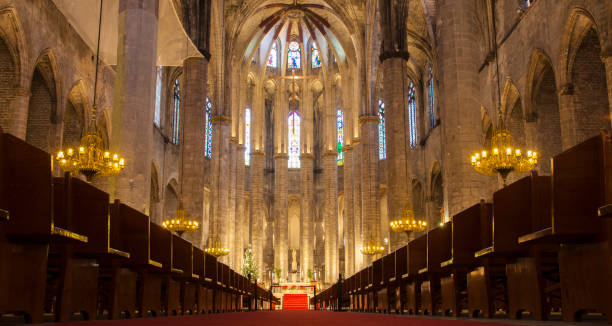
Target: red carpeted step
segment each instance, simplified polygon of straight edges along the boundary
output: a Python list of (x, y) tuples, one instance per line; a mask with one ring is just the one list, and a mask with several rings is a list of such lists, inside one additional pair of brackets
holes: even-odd
[(307, 294), (284, 294), (283, 299), (283, 309), (286, 310), (304, 310), (308, 309), (308, 298)]

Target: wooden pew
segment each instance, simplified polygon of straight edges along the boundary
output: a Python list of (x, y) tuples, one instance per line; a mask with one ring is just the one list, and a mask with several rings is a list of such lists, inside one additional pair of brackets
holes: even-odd
[(420, 285), (421, 279), (419, 276), (419, 271), (427, 266), (427, 257), (426, 253), (427, 243), (427, 234), (425, 234), (409, 242), (407, 247), (407, 273), (403, 275), (402, 283), (405, 288), (406, 296), (406, 304), (405, 308), (409, 314), (418, 314), (421, 308), (421, 289)]
[(386, 287), (386, 297), (382, 299), (386, 301), (384, 305), (385, 311), (386, 313), (397, 312), (395, 304), (397, 298), (396, 294), (397, 282), (395, 263), (396, 259), (395, 256), (396, 252), (395, 251), (383, 257), (383, 282)]
[(0, 285), (0, 314), (9, 312), (23, 314), (26, 322), (38, 323), (43, 321), (43, 314), (47, 268), (47, 254), (50, 243), (87, 243), (87, 237), (71, 230), (69, 225), (54, 222), (53, 202), (52, 159), (50, 155), (9, 134), (0, 133), (0, 207), (3, 211), (2, 215), (4, 220), (0, 228), (0, 263)]
[(488, 318), (492, 318), (496, 311), (501, 310), (508, 312), (506, 265), (515, 262), (519, 258), (528, 256), (528, 247), (518, 243), (518, 237), (529, 232), (531, 225), (531, 217), (533, 213), (545, 211), (547, 202), (540, 203), (537, 201), (546, 197), (550, 187), (550, 177), (533, 174), (523, 178), (495, 192), (493, 196), (493, 217), (492, 228), (488, 231), (491, 241), (487, 247), (475, 253), (479, 266), (468, 274), (468, 297), (469, 309), (472, 316), (477, 316), (481, 313)]
[(609, 323), (612, 323), (612, 243), (612, 220), (597, 215), (605, 215), (606, 208), (612, 203), (612, 144), (610, 131), (602, 131), (600, 135), (590, 139), (553, 157), (552, 162), (552, 212), (551, 219), (543, 222), (540, 230), (522, 236), (518, 241), (524, 244), (541, 243), (561, 244), (558, 254), (563, 319), (570, 321), (580, 320), (584, 312), (596, 310), (605, 314)]
[[(116, 199), (111, 208), (111, 216), (114, 216), (120, 223), (120, 232), (125, 245), (126, 251), (130, 253), (130, 258), (125, 265), (138, 274), (138, 285), (136, 288), (136, 299), (135, 310), (143, 317), (150, 313), (154, 316), (162, 312), (162, 265), (159, 252), (152, 245), (157, 239), (151, 239), (151, 225), (149, 217), (120, 202)], [(128, 283), (123, 284), (117, 288), (122, 292), (118, 297), (122, 303), (118, 305), (124, 307), (129, 305), (131, 300), (133, 288)]]
[(204, 283), (206, 287), (206, 311), (209, 313), (219, 312), (216, 309), (216, 292), (218, 292), (217, 285), (217, 259), (213, 256), (205, 253), (205, 257), (204, 261), (205, 267), (205, 276)]
[(174, 276), (174, 280), (180, 284), (180, 309), (183, 315), (189, 312), (189, 314), (198, 314), (197, 299), (196, 295), (197, 289), (196, 290), (200, 275), (195, 273), (194, 264), (194, 246), (188, 241), (176, 234), (172, 234), (172, 243), (173, 257), (172, 262), (174, 270), (183, 270), (182, 274), (176, 275)]
[(195, 285), (196, 291), (196, 304), (198, 313), (202, 314), (209, 313), (208, 306), (207, 298), (208, 294), (208, 289), (210, 286), (210, 279), (206, 280), (205, 267), (205, 256), (204, 251), (197, 247), (193, 247), (193, 264), (194, 274), (198, 276), (198, 280)]
[(372, 267), (372, 279), (370, 291), (372, 292), (372, 296), (374, 301), (375, 312), (381, 313), (386, 312), (387, 308), (387, 293), (386, 284), (383, 279), (383, 258), (379, 258), (373, 262)]
[(364, 288), (367, 284), (366, 283), (366, 275), (367, 271), (366, 269), (362, 269), (358, 274), (358, 279), (356, 282), (357, 286), (358, 306), (358, 311), (362, 312), (365, 311), (365, 306), (366, 308), (365, 301), (364, 292)]
[(371, 312), (375, 312), (376, 306), (376, 299), (374, 293), (372, 291), (374, 274), (373, 265), (371, 265), (365, 268), (366, 272), (365, 277), (366, 275), (365, 284), (366, 284), (364, 289), (366, 298), (366, 311)]
[(425, 315), (429, 314), (434, 315), (441, 312), (441, 297), (440, 278), (441, 268), (440, 264), (444, 261), (445, 254), (452, 246), (452, 226), (449, 221), (443, 225), (427, 232), (427, 266), (419, 271), (421, 282), (421, 301), (422, 311)]
[(406, 295), (405, 291), (404, 278), (408, 276), (407, 267), (408, 269), (407, 257), (408, 259), (408, 246), (404, 246), (395, 251), (395, 274), (397, 286), (396, 285), (395, 293), (396, 299), (395, 304), (395, 308), (397, 313), (403, 314), (405, 305), (405, 299)]
[(162, 306), (163, 310), (167, 316), (181, 314), (181, 307), (180, 296), (181, 284), (177, 279), (183, 274), (183, 270), (176, 268), (173, 262), (173, 236), (172, 232), (157, 224), (150, 222), (151, 237), (151, 241), (150, 245), (152, 257), (163, 265), (160, 274), (162, 281)]
[[(109, 195), (84, 181), (71, 177), (70, 173), (66, 173), (64, 178), (54, 178), (54, 211), (58, 221), (66, 225), (70, 224), (77, 233), (88, 235), (88, 243), (72, 245), (59, 244), (51, 245), (49, 257), (49, 270), (59, 277), (48, 278), (47, 285), (47, 292), (50, 297), (58, 297), (55, 306), (56, 321), (69, 321), (73, 313), (82, 312), (86, 315), (84, 319), (95, 319), (98, 314), (97, 310), (98, 300), (102, 302), (100, 316), (106, 310), (110, 312), (117, 299), (114, 295), (114, 289), (104, 286), (104, 281), (116, 273), (120, 264), (131, 256), (125, 250), (120, 236), (111, 236), (111, 230), (117, 227), (119, 222), (111, 218), (109, 203)], [(136, 286), (136, 276), (131, 274), (132, 286)]]
[(443, 252), (443, 262), (440, 263), (441, 271), (441, 282), (442, 310), (445, 315), (451, 315), (455, 317), (459, 317), (463, 309), (468, 309), (467, 294), (467, 273), (477, 266), (477, 261), (473, 254), (484, 247), (488, 246), (489, 241), (481, 238), (490, 235), (492, 216), (492, 204), (481, 201), (481, 202), (455, 215), (452, 219), (452, 246)]

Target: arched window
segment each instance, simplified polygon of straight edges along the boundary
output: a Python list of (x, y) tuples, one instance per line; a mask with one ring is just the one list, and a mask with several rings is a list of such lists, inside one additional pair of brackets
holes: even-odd
[(212, 156), (212, 134), (213, 128), (211, 119), (212, 117), (212, 103), (207, 96), (206, 98), (205, 117), (205, 157), (210, 159)]
[(312, 63), (312, 67), (313, 69), (321, 67), (321, 59), (319, 55), (319, 52), (315, 44), (313, 42), (312, 49), (312, 55), (311, 59)]
[(245, 111), (245, 119), (244, 134), (245, 140), (244, 138), (245, 152), (245, 165), (250, 165), (250, 156), (251, 150), (250, 139), (251, 117), (251, 113), (250, 108), (246, 108)]
[(415, 89), (412, 81), (409, 86), (408, 95), (408, 103), (409, 133), (410, 147), (412, 148), (416, 147), (417, 143), (417, 133), (416, 112)]
[(162, 126), (161, 125), (161, 105), (162, 83), (162, 68), (161, 66), (157, 66), (156, 79), (156, 90), (155, 101), (154, 120), (154, 124), (158, 127)]
[(277, 60), (278, 55), (277, 48), (277, 42), (274, 42), (271, 49), (267, 62), (267, 66), (269, 67), (276, 68), (277, 66), (278, 58)]
[(172, 123), (172, 128), (171, 141), (175, 144), (179, 145), (180, 123), (180, 115), (181, 97), (180, 86), (178, 78), (174, 81), (173, 94), (173, 100)]
[(288, 50), (288, 68), (291, 69), (300, 69), (301, 67), (301, 55), (299, 43), (293, 41), (289, 43)]
[(378, 110), (379, 122), (378, 128), (379, 136), (379, 160), (385, 160), (386, 158), (386, 145), (385, 122), (385, 105), (383, 101), (379, 100)]
[(428, 69), (429, 77), (427, 85), (428, 97), (429, 112), (430, 120), (430, 127), (433, 128), (436, 126), (436, 119), (435, 104), (434, 89), (434, 85), (433, 70), (431, 64), (430, 64)]
[(337, 129), (338, 151), (338, 157), (337, 161), (339, 166), (342, 166), (344, 162), (343, 155), (343, 114), (342, 110), (338, 109), (337, 112)]
[(288, 139), (289, 147), (288, 168), (300, 168), (300, 117), (298, 113), (294, 111), (290, 113), (288, 120)]

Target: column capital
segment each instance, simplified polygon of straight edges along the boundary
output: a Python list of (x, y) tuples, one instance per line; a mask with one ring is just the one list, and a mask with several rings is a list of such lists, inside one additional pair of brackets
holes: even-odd
[(351, 145), (344, 145), (342, 149), (345, 152), (352, 152), (353, 150), (353, 146)]
[(380, 121), (379, 117), (376, 115), (371, 115), (373, 116), (368, 115), (364, 115), (359, 117), (359, 124), (362, 124), (370, 122), (375, 122), (378, 124)]
[(566, 84), (561, 86), (559, 90), (559, 94), (562, 95), (573, 95), (574, 93), (574, 86), (572, 83), (568, 83)]
[(311, 153), (303, 153), (300, 155), (300, 159), (303, 160), (305, 159), (312, 160), (314, 159), (314, 155)]
[(251, 152), (251, 156), (259, 156), (263, 157), (265, 156), (265, 152), (261, 150), (255, 150)]
[(230, 137), (230, 141), (229, 139), (230, 144), (238, 144), (238, 138), (236, 137)]
[(231, 123), (232, 120), (231, 117), (225, 116), (217, 115), (212, 117), (211, 118), (211, 123), (216, 124), (227, 124)]
[(388, 59), (395, 58), (399, 58), (408, 61), (410, 57), (408, 51), (401, 51), (395, 50), (393, 51), (386, 51), (381, 53), (379, 57), (379, 59), (381, 63)]
[(352, 143), (353, 145), (357, 145), (360, 144), (360, 138), (357, 137), (352, 139)]
[(325, 158), (331, 158), (329, 157), (337, 158), (338, 154), (336, 151), (327, 151), (322, 154), (322, 156)]
[(280, 159), (288, 160), (288, 154), (284, 153), (276, 153), (273, 157), (275, 160)]

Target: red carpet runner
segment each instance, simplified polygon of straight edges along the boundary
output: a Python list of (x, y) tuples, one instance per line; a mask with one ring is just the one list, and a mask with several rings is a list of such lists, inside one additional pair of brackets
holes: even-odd
[[(168, 325), (175, 326), (275, 326), (279, 325), (302, 326), (378, 326), (382, 325), (387, 326), (508, 326), (508, 324), (495, 323), (482, 319), (478, 321), (402, 316), (394, 316), (377, 314), (355, 313), (344, 312), (342, 313), (307, 310), (294, 310), (292, 311), (275, 311), (232, 313), (173, 317), (143, 318), (137, 318), (128, 320), (79, 322), (64, 323), (65, 326), (164, 326)], [(45, 324), (49, 326), (54, 324)]]
[(307, 294), (284, 294), (283, 299), (283, 310), (304, 310), (308, 309), (308, 298)]

